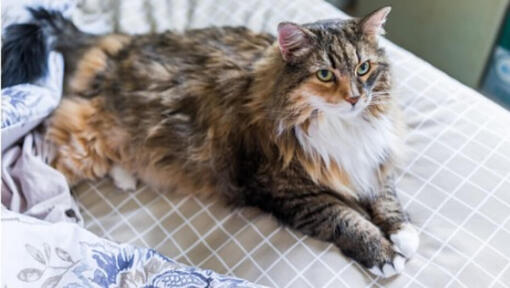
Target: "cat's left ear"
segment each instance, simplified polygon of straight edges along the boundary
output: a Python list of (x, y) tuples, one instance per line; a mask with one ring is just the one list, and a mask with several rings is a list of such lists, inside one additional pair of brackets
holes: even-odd
[(281, 53), (284, 60), (288, 62), (293, 63), (297, 62), (305, 56), (311, 51), (312, 45), (312, 40), (309, 32), (304, 28), (299, 25), (293, 23), (287, 22), (283, 22), (278, 25), (278, 42)]
[(383, 26), (386, 21), (387, 17), (391, 10), (391, 6), (388, 6), (377, 9), (360, 20), (360, 25), (362, 33), (370, 38), (377, 39), (377, 36), (384, 35), (385, 31)]

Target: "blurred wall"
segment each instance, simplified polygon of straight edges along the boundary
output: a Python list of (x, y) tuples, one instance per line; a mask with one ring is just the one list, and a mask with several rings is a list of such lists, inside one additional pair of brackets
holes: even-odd
[(464, 83), (472, 87), (477, 88), (483, 75), (486, 63), (490, 55), (492, 47), (498, 34), (500, 24), (505, 13), (509, 0), (358, 0), (354, 4), (353, 11), (347, 11), (355, 16), (361, 16), (379, 7), (391, 5), (393, 9), (386, 24), (387, 38), (409, 50)]

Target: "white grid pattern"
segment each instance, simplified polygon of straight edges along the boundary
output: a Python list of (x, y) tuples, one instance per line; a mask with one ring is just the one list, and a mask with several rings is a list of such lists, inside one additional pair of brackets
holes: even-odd
[[(238, 276), (262, 284), (275, 287), (481, 287), (509, 287), (510, 275), (510, 223), (510, 191), (503, 191), (510, 188), (510, 139), (509, 114), (471, 90), (405, 51), (390, 43), (385, 42), (393, 64), (396, 87), (395, 95), (401, 102), (410, 130), (406, 139), (410, 147), (410, 157), (401, 170), (398, 180), (398, 192), (407, 210), (418, 226), (422, 242), (416, 256), (410, 262), (402, 275), (390, 280), (375, 278), (340, 254), (333, 245), (320, 242), (276, 225), (270, 217), (250, 210), (229, 212), (215, 200), (165, 193), (156, 193), (145, 186), (130, 194), (115, 191), (109, 180), (84, 184), (75, 191), (86, 221), (87, 228), (103, 236), (118, 241), (125, 241), (155, 248), (182, 262)], [(190, 2), (165, 0), (166, 16), (180, 21), (157, 22), (163, 28), (180, 29), (213, 25), (246, 25), (255, 30), (273, 31), (279, 21), (286, 20), (305, 22), (321, 18), (346, 17), (324, 2), (251, 0), (242, 2), (230, 0)], [(147, 11), (129, 10), (130, 2), (121, 3), (120, 15), (104, 16), (122, 19), (119, 29), (129, 33), (129, 17), (138, 18)], [(477, 190), (482, 196), (461, 193), (469, 186)], [(199, 223), (210, 223), (206, 228)]]

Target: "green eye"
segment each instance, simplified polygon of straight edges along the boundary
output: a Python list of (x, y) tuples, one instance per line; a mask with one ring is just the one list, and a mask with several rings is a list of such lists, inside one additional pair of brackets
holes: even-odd
[(366, 62), (361, 63), (357, 68), (356, 72), (358, 76), (363, 76), (369, 72), (370, 68), (370, 62), (368, 61), (364, 61)]
[(329, 70), (326, 69), (322, 69), (317, 71), (316, 75), (319, 80), (323, 82), (329, 82), (333, 80), (334, 78), (334, 74)]

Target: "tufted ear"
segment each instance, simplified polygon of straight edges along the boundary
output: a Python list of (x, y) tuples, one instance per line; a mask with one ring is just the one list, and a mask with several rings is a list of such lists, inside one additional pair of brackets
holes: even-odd
[(302, 57), (307, 55), (310, 50), (311, 50), (312, 44), (310, 36), (306, 30), (302, 27), (296, 24), (288, 22), (283, 22), (278, 25), (278, 42), (280, 49), (282, 55), (285, 61), (293, 63), (298, 61)]
[(367, 36), (371, 38), (378, 38), (376, 37), (385, 33), (383, 26), (386, 21), (387, 17), (391, 10), (391, 6), (386, 6), (374, 11), (366, 16), (360, 21), (361, 31)]

